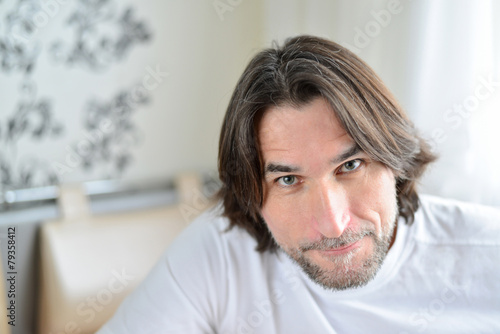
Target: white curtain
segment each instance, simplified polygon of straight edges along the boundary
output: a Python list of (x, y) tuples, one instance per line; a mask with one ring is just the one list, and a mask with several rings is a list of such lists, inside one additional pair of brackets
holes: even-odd
[(500, 140), (500, 132), (495, 127), (500, 119), (500, 85), (498, 43), (499, 31), (494, 27), (495, 4), (491, 1), (457, 1), (452, 4), (448, 1), (429, 1), (421, 4), (413, 16), (411, 24), (417, 28), (409, 38), (415, 38), (419, 46), (414, 53), (409, 55), (411, 65), (408, 78), (408, 90), (407, 109), (441, 156), (440, 160), (425, 178), (424, 189), (429, 192), (487, 204), (500, 205), (500, 159), (498, 147)]
[[(419, 1), (403, 0), (351, 1), (347, 0), (327, 1), (274, 1), (267, 5), (266, 36), (268, 40), (282, 40), (291, 34), (308, 33), (328, 37), (350, 48), (371, 65), (394, 93), (420, 130), (422, 135), (428, 139), (440, 157), (423, 179), (421, 186), (422, 192), (486, 204), (500, 206), (500, 106), (500, 24), (494, 20), (500, 15), (500, 3), (489, 0), (472, 1), (466, 0), (429, 0)], [(283, 15), (277, 16), (278, 11), (284, 11)]]

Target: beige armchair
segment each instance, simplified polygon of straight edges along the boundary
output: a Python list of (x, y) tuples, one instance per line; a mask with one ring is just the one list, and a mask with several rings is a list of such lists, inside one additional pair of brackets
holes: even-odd
[(86, 197), (78, 187), (66, 187), (62, 189), (59, 203), (63, 216), (60, 220), (49, 222), (43, 225), (41, 231), (41, 279), (39, 313), (39, 334), (60, 333), (93, 333), (109, 319), (122, 301), (144, 278), (173, 238), (186, 226), (195, 213), (200, 213), (208, 206), (208, 202), (193, 198), (193, 194), (200, 194), (201, 184), (196, 175), (185, 175), (179, 178), (178, 187), (181, 199), (178, 205), (125, 213), (93, 216), (90, 212)]

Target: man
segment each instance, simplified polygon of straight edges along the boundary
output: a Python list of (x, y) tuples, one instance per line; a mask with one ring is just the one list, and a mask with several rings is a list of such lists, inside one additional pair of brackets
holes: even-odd
[(494, 209), (417, 195), (416, 184), (425, 169), (435, 158), (391, 94), (372, 70), (354, 54), (333, 42), (310, 36), (300, 36), (287, 41), (283, 47), (264, 50), (251, 61), (238, 83), (230, 102), (222, 128), (219, 147), (220, 205), (201, 216), (180, 235), (145, 281), (124, 303), (113, 318), (99, 333), (470, 333), (500, 333), (500, 212)]

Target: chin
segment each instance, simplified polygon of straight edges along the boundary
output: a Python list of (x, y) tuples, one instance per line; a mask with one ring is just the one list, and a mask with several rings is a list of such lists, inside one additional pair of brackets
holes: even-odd
[(380, 268), (387, 254), (388, 248), (387, 242), (377, 242), (368, 236), (362, 239), (362, 245), (350, 251), (339, 255), (335, 255), (315, 250), (308, 251), (304, 253), (296, 250), (288, 254), (290, 258), (298, 264), (309, 277), (313, 281), (328, 290), (343, 290), (361, 287), (367, 284), (373, 279)]

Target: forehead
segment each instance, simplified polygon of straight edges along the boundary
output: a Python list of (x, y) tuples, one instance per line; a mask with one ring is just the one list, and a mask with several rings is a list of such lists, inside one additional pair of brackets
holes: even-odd
[(263, 114), (257, 126), (260, 147), (263, 154), (275, 151), (290, 151), (298, 148), (302, 148), (318, 150), (325, 144), (331, 147), (332, 143), (336, 143), (339, 145), (348, 144), (353, 142), (351, 138), (344, 129), (335, 114), (328, 102), (321, 98), (317, 98), (309, 103), (300, 107), (286, 106), (272, 107), (267, 109)]

